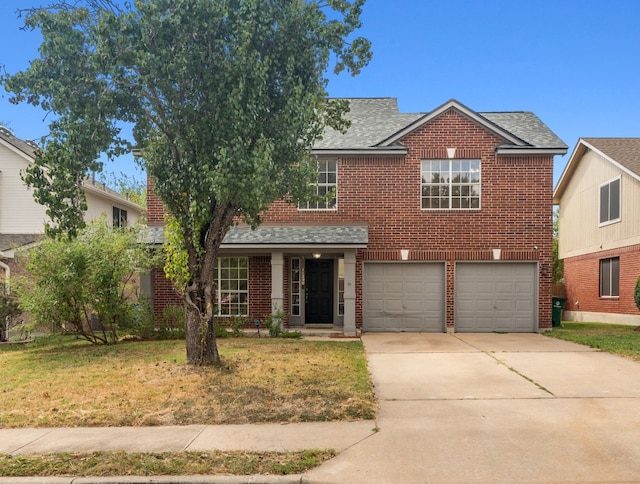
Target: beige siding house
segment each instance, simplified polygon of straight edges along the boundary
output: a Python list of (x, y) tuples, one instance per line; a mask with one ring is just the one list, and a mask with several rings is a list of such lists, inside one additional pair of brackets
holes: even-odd
[(640, 325), (640, 313), (633, 299), (635, 283), (640, 274), (640, 138), (580, 138), (554, 193), (554, 203), (559, 205), (559, 256), (565, 262), (565, 283), (568, 298), (565, 308), (565, 320), (614, 322)]
[[(16, 248), (25, 247), (33, 243), (44, 234), (44, 226), (48, 219), (45, 207), (35, 202), (32, 191), (25, 185), (21, 178), (21, 172), (34, 160), (36, 145), (18, 138), (9, 130), (0, 125), (0, 262), (0, 267), (7, 272), (7, 263), (13, 258)], [(143, 215), (143, 208), (100, 183), (89, 180), (84, 184), (88, 207), (85, 217), (87, 221), (95, 220), (104, 214), (108, 220), (117, 225), (125, 222), (129, 225), (135, 224)]]

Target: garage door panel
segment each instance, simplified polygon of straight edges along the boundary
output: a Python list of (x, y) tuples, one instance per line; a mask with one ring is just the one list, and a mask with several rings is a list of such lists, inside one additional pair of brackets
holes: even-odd
[(389, 297), (394, 295), (388, 294), (385, 300), (384, 309), (388, 312), (397, 314), (401, 314), (403, 311), (403, 301), (399, 299), (392, 299)]
[(462, 332), (488, 332), (493, 331), (532, 332), (537, 330), (537, 264), (504, 262), (496, 263), (473, 263), (461, 262), (456, 264), (455, 285), (455, 330)]
[[(364, 274), (363, 302), (364, 331), (414, 331), (419, 332), (434, 331), (444, 331), (445, 306), (444, 273), (444, 263), (380, 263), (365, 263)], [(378, 299), (380, 304), (371, 304), (373, 298)], [(380, 291), (380, 283), (385, 290)]]

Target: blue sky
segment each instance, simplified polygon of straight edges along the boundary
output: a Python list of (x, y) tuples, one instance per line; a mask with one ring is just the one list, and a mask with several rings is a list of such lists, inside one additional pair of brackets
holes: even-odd
[[(640, 27), (640, 0), (368, 0), (364, 8), (360, 34), (372, 41), (374, 56), (369, 66), (356, 78), (345, 74), (330, 78), (329, 95), (333, 97), (397, 97), (402, 112), (429, 112), (453, 97), (475, 111), (533, 111), (570, 147), (567, 155), (555, 158), (554, 183), (558, 180), (579, 137), (640, 137), (640, 78), (639, 73)], [(29, 60), (37, 56), (38, 33), (20, 31), (15, 9), (43, 3), (29, 0), (3, 0), (0, 4), (0, 63), (12, 74), (27, 67)], [(45, 114), (31, 107), (10, 105), (6, 92), (0, 91), (0, 120), (22, 139), (37, 138), (47, 133)], [(134, 170), (131, 158), (125, 158), (106, 169), (144, 176)]]

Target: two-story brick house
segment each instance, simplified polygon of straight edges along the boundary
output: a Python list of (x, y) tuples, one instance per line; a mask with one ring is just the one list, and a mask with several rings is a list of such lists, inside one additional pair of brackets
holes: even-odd
[[(552, 183), (554, 155), (565, 154), (568, 147), (531, 112), (477, 113), (453, 99), (428, 113), (399, 114), (396, 99), (350, 99), (351, 126), (345, 135), (329, 129), (314, 149), (319, 169), (318, 194), (336, 193), (327, 203), (296, 206), (278, 200), (270, 207), (257, 231), (243, 225), (232, 228), (224, 240), (218, 267), (218, 311), (223, 317), (236, 314), (260, 319), (275, 309), (284, 309), (289, 327), (322, 325), (350, 335), (363, 331), (461, 331), (473, 332), (496, 331), (534, 332), (551, 326)], [(154, 307), (157, 313), (171, 301), (179, 302), (160, 270), (153, 277)], [(162, 207), (149, 186), (148, 223), (159, 228), (163, 222)]]

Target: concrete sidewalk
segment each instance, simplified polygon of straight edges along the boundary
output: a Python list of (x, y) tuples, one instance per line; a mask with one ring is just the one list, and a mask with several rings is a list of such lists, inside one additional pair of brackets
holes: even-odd
[[(363, 441), (375, 433), (375, 421), (348, 422), (244, 425), (204, 425), (149, 427), (20, 429), (0, 429), (0, 452), (17, 456), (29, 454), (43, 454), (63, 452), (94, 452), (101, 451), (148, 452), (153, 453), (187, 451), (231, 451), (235, 450), (256, 452), (267, 451), (294, 451), (316, 449), (333, 449), (340, 452)], [(220, 484), (251, 483), (302, 483), (302, 475), (285, 476), (167, 476), (141, 477), (135, 476), (100, 478), (14, 478), (0, 477), (0, 484), (80, 484), (99, 483), (103, 484), (132, 483)]]
[(194, 425), (186, 426), (79, 428), (17, 429), (0, 429), (0, 452), (15, 455), (56, 453), (61, 452), (94, 452), (98, 451), (151, 452), (207, 451), (212, 450), (230, 451), (239, 450), (255, 452), (268, 451), (284, 452), (312, 449), (333, 449), (340, 452), (372, 435), (375, 431), (375, 421), (302, 423), (290, 424), (232, 425)]

